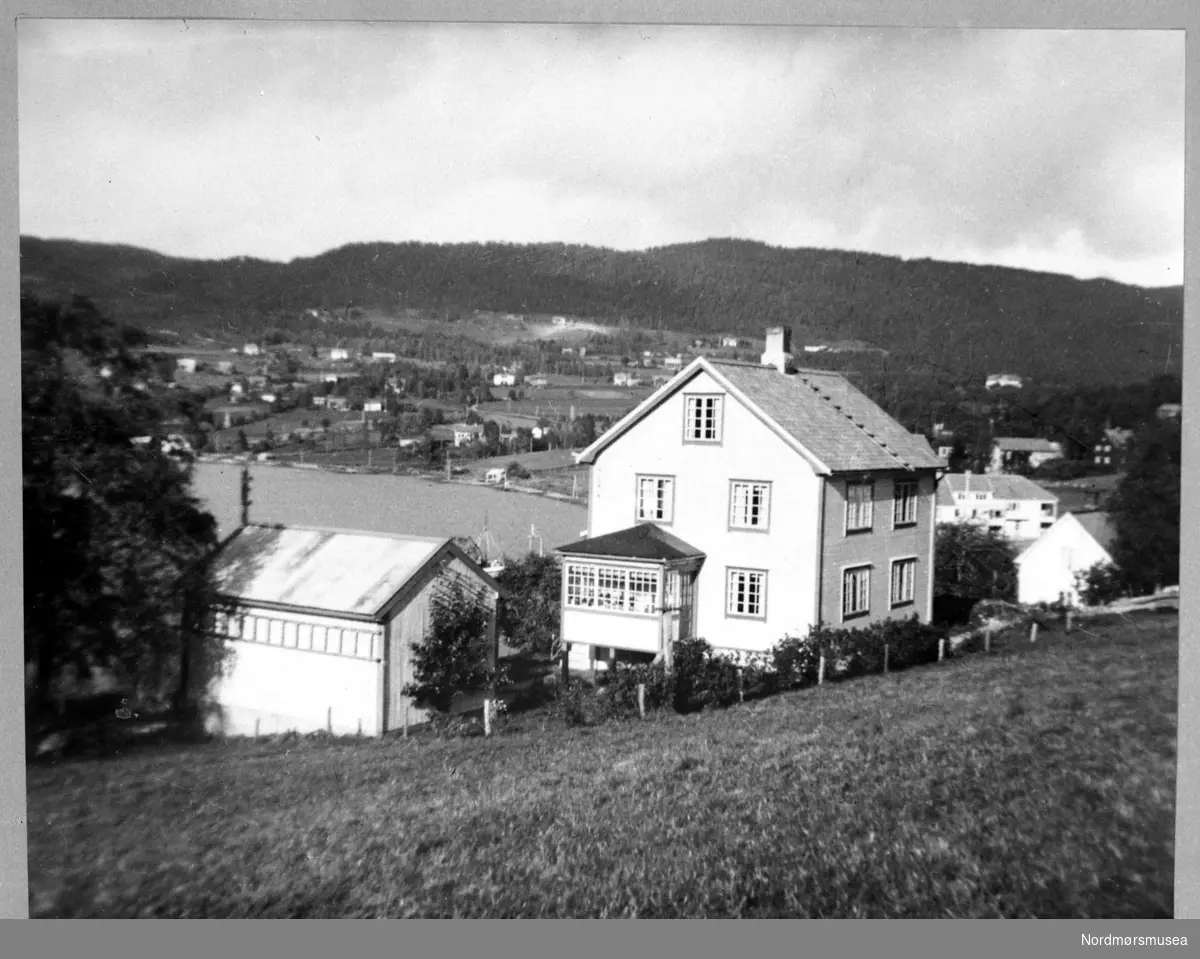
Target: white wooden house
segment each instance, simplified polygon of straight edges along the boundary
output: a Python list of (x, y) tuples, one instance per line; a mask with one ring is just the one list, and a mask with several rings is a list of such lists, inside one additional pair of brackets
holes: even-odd
[(1097, 564), (1112, 564), (1111, 548), (1117, 534), (1110, 514), (1101, 510), (1073, 513), (1064, 513), (1042, 537), (1027, 547), (1016, 559), (1018, 574), (1018, 601), (1024, 604), (1065, 602), (1070, 605), (1080, 604), (1077, 576)]
[(298, 527), (245, 525), (224, 542), (213, 559), (214, 580), (226, 611), (217, 613), (209, 627), (231, 646), (231, 661), (212, 687), (209, 730), (234, 735), (271, 734), (287, 730), (377, 735), (426, 718), (400, 690), (413, 678), (411, 648), (425, 638), (433, 597), (455, 580), (463, 583), (492, 613), (489, 626), (494, 649), (494, 611), (499, 589), (494, 580), (449, 539)]
[(1030, 541), (1043, 535), (1056, 521), (1058, 514), (1058, 497), (1026, 477), (1002, 474), (982, 475), (966, 472), (943, 475), (937, 491), (937, 521), (939, 525), (962, 523), (983, 526), (1013, 541)]
[(1046, 462), (1061, 458), (1063, 454), (1062, 443), (1041, 438), (1011, 437), (995, 437), (992, 442), (987, 469), (989, 473), (1007, 472), (1026, 464), (1030, 469), (1034, 469)]
[(802, 635), (817, 621), (841, 627), (915, 614), (926, 620), (931, 610), (935, 473), (944, 466), (923, 437), (910, 434), (838, 373), (791, 369), (786, 331), (770, 331), (763, 365), (697, 358), (578, 456), (590, 468), (588, 537), (557, 549), (562, 561), (562, 633), (572, 668), (583, 669), (623, 654), (668, 655), (673, 639), (696, 635), (725, 650), (764, 651), (786, 635)]

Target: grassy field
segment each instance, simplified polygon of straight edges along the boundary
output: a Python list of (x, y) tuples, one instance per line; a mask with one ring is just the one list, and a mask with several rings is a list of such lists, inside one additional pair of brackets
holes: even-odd
[(810, 689), (693, 717), (668, 716), (569, 730), (543, 712), (508, 717), (492, 739), (417, 737), (370, 742), (310, 740), (155, 747), (110, 761), (80, 760), (28, 768), (31, 914), (36, 916), (281, 917), (607, 917), (1167, 917), (1172, 907), (1178, 620), (1163, 617), (1091, 625), (1068, 636), (1048, 629), (1035, 645), (1011, 640), (991, 653), (899, 673)]

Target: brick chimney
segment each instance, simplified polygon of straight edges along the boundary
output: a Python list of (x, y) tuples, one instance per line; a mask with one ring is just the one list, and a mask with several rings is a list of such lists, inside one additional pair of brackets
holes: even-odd
[(774, 367), (782, 373), (792, 372), (791, 335), (791, 329), (787, 327), (773, 327), (766, 330), (766, 348), (760, 359), (761, 364)]

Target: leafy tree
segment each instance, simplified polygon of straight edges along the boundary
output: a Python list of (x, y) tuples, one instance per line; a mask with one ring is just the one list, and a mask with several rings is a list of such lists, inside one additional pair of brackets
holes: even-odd
[(532, 552), (519, 561), (508, 563), (496, 579), (505, 591), (498, 608), (498, 629), (509, 645), (538, 655), (552, 655), (560, 632), (561, 570), (554, 557), (540, 556)]
[(985, 599), (1016, 599), (1017, 573), (1012, 545), (995, 532), (969, 523), (940, 525), (936, 533), (934, 583), (934, 595), (974, 601)]
[(402, 692), (420, 704), (445, 712), (449, 710), (456, 695), (488, 689), (498, 678), (495, 650), (488, 637), (490, 613), (483, 601), (482, 592), (473, 591), (456, 579), (435, 595), (430, 612), (430, 625), (425, 638), (413, 646), (413, 681), (404, 686)]
[[(35, 716), (48, 705), (50, 686), (68, 670), (85, 677), (96, 667), (113, 671), (142, 700), (188, 708), (199, 679), (218, 665), (224, 646), (200, 631), (201, 616), (213, 599), (204, 561), (216, 543), (216, 523), (190, 491), (190, 461), (163, 452), (161, 421), (174, 413), (169, 397), (134, 387), (146, 374), (145, 361), (131, 350), (145, 338), (104, 318), (89, 301), (77, 298), (65, 305), (24, 297), (21, 302), (25, 659), (33, 674), (29, 706)], [(148, 434), (149, 443), (133, 442)]]
[(1132, 452), (1127, 470), (1110, 503), (1117, 532), (1112, 554), (1127, 589), (1138, 594), (1147, 593), (1162, 585), (1173, 585), (1179, 582), (1181, 459), (1181, 429), (1179, 423), (1169, 421), (1145, 428)]

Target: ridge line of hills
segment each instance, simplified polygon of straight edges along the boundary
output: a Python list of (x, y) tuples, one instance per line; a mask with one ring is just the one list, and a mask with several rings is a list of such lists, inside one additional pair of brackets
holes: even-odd
[(790, 325), (795, 344), (856, 341), (874, 349), (850, 356), (849, 364), (979, 382), (990, 372), (1013, 372), (1043, 384), (1097, 385), (1145, 380), (1164, 373), (1182, 373), (1183, 287), (1141, 288), (1106, 279), (1082, 280), (1060, 274), (847, 251), (773, 247), (755, 241), (716, 239), (629, 252), (556, 243), (351, 243), (315, 256), (283, 262), (240, 257), (217, 260), (183, 259), (132, 246), (21, 236), (21, 291), (50, 296), (84, 294), (116, 319), (150, 329), (171, 328), (183, 336), (223, 328), (249, 336), (314, 309), (341, 314), (353, 307), (379, 317), (420, 310), (451, 335), (455, 319), (474, 310), (540, 315), (561, 314), (619, 328), (760, 337), (765, 326)]

